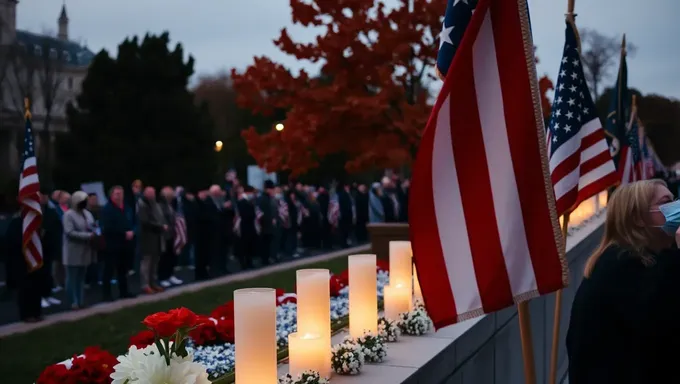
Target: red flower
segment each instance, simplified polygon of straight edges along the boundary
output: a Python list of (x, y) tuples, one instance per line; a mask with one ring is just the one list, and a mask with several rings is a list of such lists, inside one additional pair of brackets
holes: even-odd
[(217, 332), (221, 341), (229, 343), (234, 343), (234, 319), (223, 319), (218, 321), (216, 327)]
[(279, 306), (288, 303), (297, 303), (297, 297), (295, 296), (288, 296), (284, 297), (277, 297), (277, 306)]
[(232, 300), (219, 306), (212, 311), (210, 316), (216, 319), (226, 318), (229, 319), (234, 319), (234, 301)]
[(337, 277), (333, 274), (330, 279), (330, 294), (332, 297), (336, 297), (340, 294), (340, 290), (345, 286), (342, 281), (342, 280)]
[(275, 291), (276, 298), (277, 298), (285, 294), (285, 292), (284, 290), (280, 288), (276, 288)]
[(116, 357), (106, 351), (102, 350), (98, 347), (88, 347), (83, 354), (83, 356), (75, 356), (72, 360), (70, 369), (61, 364), (49, 365), (42, 373), (35, 384), (78, 384), (82, 383), (95, 384), (107, 384), (111, 383), (110, 375), (113, 371), (113, 367), (118, 363)]
[(143, 320), (143, 324), (147, 326), (151, 330), (155, 331), (158, 336), (162, 338), (169, 337), (174, 334), (177, 330), (186, 330), (194, 327), (200, 324), (198, 316), (187, 308), (182, 307), (178, 309), (173, 309), (166, 313), (160, 312), (148, 316)]
[(196, 345), (207, 345), (214, 344), (218, 340), (218, 336), (215, 323), (217, 322), (212, 319), (201, 315), (202, 324), (193, 330), (189, 332), (189, 335)]
[(332, 277), (334, 276), (343, 287), (348, 285), (349, 283), (349, 270), (347, 269), (337, 275), (332, 275)]
[(45, 368), (38, 378), (35, 384), (65, 384), (69, 383), (70, 372), (64, 365), (60, 364), (55, 364), (49, 366)]
[(151, 330), (144, 330), (139, 332), (135, 335), (131, 336), (129, 342), (129, 346), (135, 345), (137, 348), (141, 349), (147, 347), (155, 342), (155, 333)]

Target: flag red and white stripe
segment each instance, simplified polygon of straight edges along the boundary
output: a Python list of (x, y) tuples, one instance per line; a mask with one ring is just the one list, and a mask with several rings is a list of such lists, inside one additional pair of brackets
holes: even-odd
[(34, 151), (32, 127), (30, 113), (26, 113), (23, 161), (19, 183), (18, 200), (21, 208), (22, 226), (22, 243), (24, 256), (30, 271), (36, 270), (42, 266), (43, 262), (43, 251), (39, 231), (42, 225), (42, 211), (39, 192), (40, 188), (36, 156)]
[(424, 133), (415, 164), (409, 211), (414, 259), (428, 312), (437, 328), (504, 308), (516, 303), (563, 288), (567, 281), (567, 267), (561, 247), (562, 242), (548, 166), (544, 132), (526, 0), (480, 0), (455, 56)]
[(175, 236), (173, 246), (174, 244), (174, 251), (176, 255), (180, 255), (183, 249), (187, 243), (187, 232), (186, 221), (184, 217), (178, 214), (175, 219)]

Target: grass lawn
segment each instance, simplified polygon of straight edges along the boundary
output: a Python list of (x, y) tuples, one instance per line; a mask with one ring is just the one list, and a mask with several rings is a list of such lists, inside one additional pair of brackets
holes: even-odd
[[(281, 288), (291, 292), (295, 282), (295, 268), (249, 280), (207, 288), (198, 292), (183, 294), (166, 300), (125, 308), (113, 313), (93, 316), (73, 322), (61, 323), (26, 333), (0, 339), (0, 350), (2, 354), (0, 361), (0, 376), (5, 384), (29, 384), (34, 382), (42, 370), (48, 365), (59, 362), (83, 351), (85, 347), (97, 345), (115, 354), (121, 354), (127, 349), (130, 336), (143, 329), (141, 322), (148, 314), (183, 306), (188, 308), (199, 314), (208, 314), (217, 306), (233, 299), (233, 291), (240, 288), (257, 287)], [(303, 268), (326, 268), (337, 273), (347, 268), (347, 257), (340, 257), (329, 261), (316, 263)]]

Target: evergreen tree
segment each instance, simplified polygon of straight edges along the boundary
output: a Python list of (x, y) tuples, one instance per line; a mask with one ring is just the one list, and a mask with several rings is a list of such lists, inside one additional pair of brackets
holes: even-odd
[(195, 103), (194, 96), (188, 89), (189, 78), (194, 72), (194, 60), (191, 56), (185, 61), (182, 46), (178, 43), (173, 50), (168, 50), (169, 36), (167, 32), (159, 36), (147, 34), (141, 42), (137, 38), (127, 39), (119, 45), (117, 58), (113, 58), (103, 49), (94, 59), (75, 103), (68, 106), (67, 113), (70, 132), (57, 140), (58, 168), (56, 174), (59, 185), (75, 187), (84, 181), (103, 181), (107, 187), (116, 184), (128, 185), (134, 179), (140, 178), (146, 185), (184, 185), (194, 188), (207, 186), (215, 176), (217, 167), (212, 124), (206, 106)]

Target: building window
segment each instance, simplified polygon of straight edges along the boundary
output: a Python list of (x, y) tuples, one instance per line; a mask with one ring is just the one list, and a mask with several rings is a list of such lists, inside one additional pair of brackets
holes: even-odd
[(71, 58), (70, 59), (70, 55), (68, 51), (64, 50), (63, 53), (63, 57), (65, 62), (70, 62)]
[(41, 56), (42, 54), (42, 48), (40, 46), (36, 45), (34, 48), (34, 54), (37, 56)]
[(72, 90), (73, 88), (73, 79), (72, 77), (68, 77), (67, 82), (68, 90)]
[(50, 48), (50, 54), (49, 54), (51, 59), (57, 59), (58, 57), (58, 51), (54, 48)]

